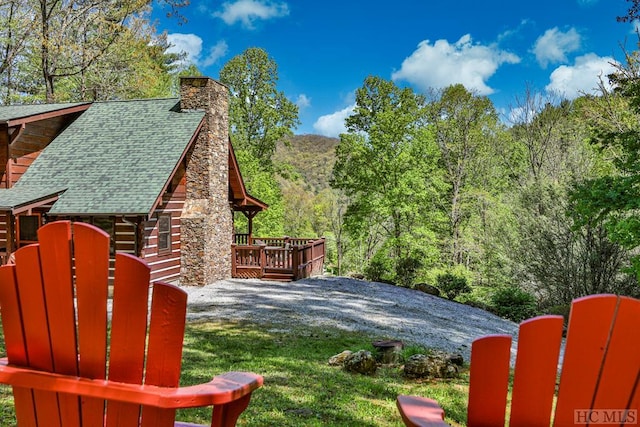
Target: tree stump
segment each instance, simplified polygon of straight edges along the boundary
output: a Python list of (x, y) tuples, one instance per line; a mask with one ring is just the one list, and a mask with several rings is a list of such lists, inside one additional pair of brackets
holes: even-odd
[(404, 346), (403, 342), (398, 340), (386, 340), (382, 341), (376, 341), (372, 343), (373, 346), (376, 350), (376, 359), (379, 363), (386, 364), (397, 364), (400, 360), (401, 352)]

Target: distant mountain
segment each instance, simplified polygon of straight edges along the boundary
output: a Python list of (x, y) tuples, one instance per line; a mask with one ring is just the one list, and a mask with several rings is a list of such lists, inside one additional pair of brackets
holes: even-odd
[(283, 142), (278, 143), (274, 157), (275, 162), (281, 164), (287, 164), (291, 166), (293, 170), (292, 179), (298, 174), (300, 179), (304, 182), (306, 188), (315, 194), (328, 187), (335, 161), (335, 147), (339, 143), (339, 139), (315, 135), (296, 135), (288, 139), (291, 145), (287, 147)]

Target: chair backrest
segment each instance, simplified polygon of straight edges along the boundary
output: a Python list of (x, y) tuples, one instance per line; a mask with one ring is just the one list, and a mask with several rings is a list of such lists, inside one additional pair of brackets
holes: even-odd
[[(561, 426), (600, 421), (616, 421), (622, 426), (626, 413), (630, 422), (637, 417), (640, 395), (640, 300), (612, 295), (594, 295), (578, 299), (573, 302), (569, 321), (555, 409), (553, 404), (558, 378), (558, 366), (562, 340), (563, 320), (562, 316), (541, 316), (525, 321), (520, 326), (511, 400), (509, 425), (550, 425)], [(495, 335), (478, 339), (473, 343), (468, 414), (468, 425), (504, 425), (510, 367), (511, 336)]]
[[(129, 383), (176, 387), (179, 383), (186, 310), (186, 293), (177, 287), (159, 282), (150, 287), (150, 268), (141, 260), (125, 254), (116, 254), (112, 315), (110, 326), (108, 321), (109, 235), (89, 224), (61, 221), (44, 225), (38, 232), (39, 243), (17, 250), (15, 264), (0, 267), (0, 302), (7, 356), (11, 364), (52, 372), (94, 379), (105, 379)], [(72, 394), (14, 388), (16, 414), (19, 425), (76, 426), (136, 426), (140, 425), (157, 426), (173, 425), (175, 411), (80, 397)], [(152, 286), (151, 313), (149, 317), (149, 291)]]

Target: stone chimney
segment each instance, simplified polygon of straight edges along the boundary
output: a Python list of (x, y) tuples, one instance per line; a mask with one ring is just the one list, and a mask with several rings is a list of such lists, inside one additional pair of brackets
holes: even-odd
[(231, 274), (231, 247), (233, 235), (233, 217), (229, 202), (228, 165), (228, 155), (229, 128), (228, 109), (229, 93), (227, 87), (212, 79), (204, 77), (182, 77), (180, 81), (180, 111), (200, 110), (205, 112), (205, 121), (196, 141), (186, 156), (186, 199), (181, 218), (181, 284), (203, 286), (218, 280), (229, 278)]

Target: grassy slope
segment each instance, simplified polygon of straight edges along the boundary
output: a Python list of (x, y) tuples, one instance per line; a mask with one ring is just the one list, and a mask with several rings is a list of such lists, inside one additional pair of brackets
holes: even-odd
[[(190, 323), (186, 328), (182, 381), (183, 385), (207, 382), (213, 374), (233, 370), (255, 371), (265, 376), (265, 385), (254, 393), (251, 403), (240, 419), (239, 426), (400, 426), (401, 422), (395, 406), (395, 398), (398, 393), (427, 395), (440, 401), (447, 412), (447, 421), (457, 424), (465, 421), (465, 407), (468, 377), (464, 374), (460, 380), (426, 381), (420, 382), (404, 380), (398, 368), (381, 368), (374, 377), (350, 374), (327, 364), (329, 357), (344, 350), (372, 349), (371, 343), (376, 337), (333, 329), (321, 329), (298, 325), (294, 326), (227, 323)], [(15, 425), (15, 421), (10, 387), (2, 386), (0, 390), (0, 426)], [(201, 408), (181, 411), (178, 415), (179, 420), (208, 424), (211, 416), (210, 409)]]

